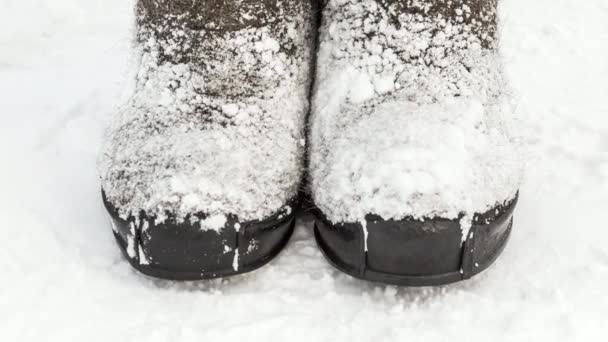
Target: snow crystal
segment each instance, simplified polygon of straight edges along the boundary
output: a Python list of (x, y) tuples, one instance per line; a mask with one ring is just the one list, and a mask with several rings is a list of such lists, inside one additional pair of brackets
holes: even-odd
[(224, 215), (220, 214), (216, 214), (216, 215), (209, 216), (204, 219), (201, 219), (199, 222), (201, 229), (205, 231), (213, 230), (216, 231), (220, 231), (225, 225), (227, 221), (227, 217)]
[[(334, 222), (364, 222), (367, 214), (376, 214), (386, 219), (445, 217), (453, 219), (482, 212), (515, 196), (520, 181), (521, 165), (509, 119), (512, 109), (495, 43), (495, 8), (481, 8), (479, 13), (472, 14), (456, 1), (452, 5), (423, 1), (416, 2), (407, 8), (400, 2), (339, 0), (329, 2), (324, 10), (317, 64), (317, 74), (311, 119), (311, 181), (313, 197), (318, 207)], [(471, 225), (467, 223), (462, 229), (465, 238)]]
[(361, 222), (360, 222), (362, 227), (364, 238), (364, 251), (367, 252), (369, 251), (368, 247), (369, 231), (367, 227), (367, 221), (365, 220), (361, 220)]
[(254, 251), (258, 248), (258, 244), (257, 240), (252, 239), (247, 249), (247, 253), (250, 253)]
[(462, 243), (466, 242), (467, 239), (472, 239), (474, 235), (475, 234), (471, 230), (473, 223), (473, 218), (470, 214), (466, 214), (461, 218), (459, 223), (462, 230)]
[(240, 250), (236, 249), (233, 261), (233, 269), (234, 271), (238, 271), (239, 269), (239, 251)]
[[(241, 13), (261, 10), (264, 20), (227, 27), (201, 19), (197, 13), (155, 14), (155, 1), (140, 6), (137, 34), (139, 65), (134, 94), (118, 113), (109, 130), (99, 166), (103, 188), (109, 201), (119, 208), (121, 216), (126, 217), (142, 210), (162, 222), (169, 212), (181, 220), (189, 214), (201, 212), (212, 215), (237, 215), (240, 220), (264, 219), (280, 209), (286, 202), (296, 195), (302, 173), (304, 121), (308, 106), (312, 41), (310, 4), (289, 1), (265, 10), (253, 1), (234, 8)], [(198, 3), (192, 6), (212, 6)]]
[(130, 224), (130, 228), (129, 233), (127, 237), (127, 246), (126, 251), (128, 256), (133, 259), (137, 256), (137, 251), (138, 245), (136, 241), (136, 230), (135, 223), (131, 222)]
[(145, 252), (142, 246), (140, 244), (138, 248), (139, 264), (142, 265), (150, 265), (150, 261), (145, 253)]
[(142, 223), (142, 229), (141, 229), (144, 233), (148, 231), (150, 227), (149, 221), (145, 220)]

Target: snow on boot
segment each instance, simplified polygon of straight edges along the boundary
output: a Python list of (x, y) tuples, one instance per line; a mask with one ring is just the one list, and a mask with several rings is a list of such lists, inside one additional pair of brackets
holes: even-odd
[(116, 240), (132, 266), (148, 275), (167, 279), (190, 280), (219, 277), (252, 271), (268, 262), (283, 248), (291, 235), (303, 165), (304, 120), (307, 113), (316, 20), (312, 1), (228, 0), (138, 0), (136, 7), (136, 47), (140, 64), (136, 77), (134, 94), (112, 122), (100, 163), (104, 204), (111, 215)]
[(497, 4), (494, 0), (328, 0), (323, 11), (311, 121), (310, 185), (317, 211), (316, 238), (325, 255), (334, 266), (357, 278), (409, 286), (439, 285), (463, 280), (479, 273), (493, 263), (504, 247), (510, 234), (518, 192), (522, 165), (510, 117), (512, 110), (497, 50)]

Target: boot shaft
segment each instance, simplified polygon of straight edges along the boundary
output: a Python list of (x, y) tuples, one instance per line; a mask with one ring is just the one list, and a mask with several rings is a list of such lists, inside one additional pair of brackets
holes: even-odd
[(425, 18), (443, 19), (452, 25), (465, 27), (478, 38), (484, 48), (495, 48), (495, 44), (497, 28), (497, 6), (498, 0), (375, 0), (381, 7), (385, 9), (391, 19), (391, 22), (398, 27), (400, 27), (399, 16), (403, 14), (413, 14)]
[(405, 98), (417, 103), (434, 103), (446, 98), (466, 96), (479, 96), (487, 100), (499, 97), (504, 87), (503, 76), (497, 52), (497, 0), (330, 0), (325, 2), (320, 38), (317, 80), (323, 81), (327, 75), (342, 74), (331, 69), (353, 69), (363, 77), (358, 83), (368, 85), (360, 88), (366, 90), (359, 100), (364, 102), (374, 94)]
[(169, 19), (179, 21), (187, 25), (190, 29), (199, 30), (208, 30), (225, 32), (254, 27), (260, 27), (270, 24), (280, 22), (281, 17), (288, 17), (298, 13), (304, 13), (313, 1), (307, 0), (288, 0), (284, 1), (266, 0), (138, 0), (136, 7), (138, 23), (144, 25), (151, 22), (162, 23)]
[(136, 42), (141, 48), (147, 63), (155, 67), (165, 65), (187, 65), (194, 76), (190, 79), (197, 92), (203, 95), (236, 97), (253, 95), (279, 86), (284, 78), (284, 72), (293, 77), (303, 79), (307, 77), (309, 61), (312, 57), (313, 46), (314, 0), (175, 0), (139, 0), (136, 5), (137, 28), (136, 33)]

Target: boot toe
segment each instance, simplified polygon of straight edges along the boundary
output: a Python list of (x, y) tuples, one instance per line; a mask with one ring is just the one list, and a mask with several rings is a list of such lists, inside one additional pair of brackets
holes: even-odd
[[(103, 194), (104, 204), (111, 217), (114, 236), (125, 257), (135, 269), (147, 275), (159, 278), (174, 280), (198, 280), (230, 276), (249, 272), (263, 266), (275, 257), (287, 243), (293, 231), (295, 219), (294, 212), (295, 201), (291, 201), (274, 214), (263, 220), (240, 221), (235, 215), (211, 216), (200, 213), (188, 216), (183, 220), (178, 220), (168, 212), (161, 222), (155, 216), (149, 216), (142, 212), (139, 216), (121, 217), (118, 209), (111, 204)], [(212, 225), (204, 221), (214, 221)]]

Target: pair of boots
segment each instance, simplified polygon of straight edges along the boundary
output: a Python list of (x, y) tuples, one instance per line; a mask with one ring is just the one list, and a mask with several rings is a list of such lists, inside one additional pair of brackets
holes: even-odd
[(228, 276), (251, 271), (266, 264), (283, 249), (292, 233), (302, 179), (307, 175), (307, 191), (314, 204), (316, 241), (330, 262), (340, 270), (363, 279), (403, 285), (439, 285), (468, 278), (489, 267), (504, 247), (511, 229), (520, 173), (519, 156), (513, 152), (505, 83), (496, 50), (496, 0), (327, 0), (322, 3), (312, 0), (138, 0), (136, 7), (139, 67), (134, 94), (114, 119), (100, 163), (104, 203), (112, 218), (115, 237), (132, 266), (148, 275), (182, 281)]

